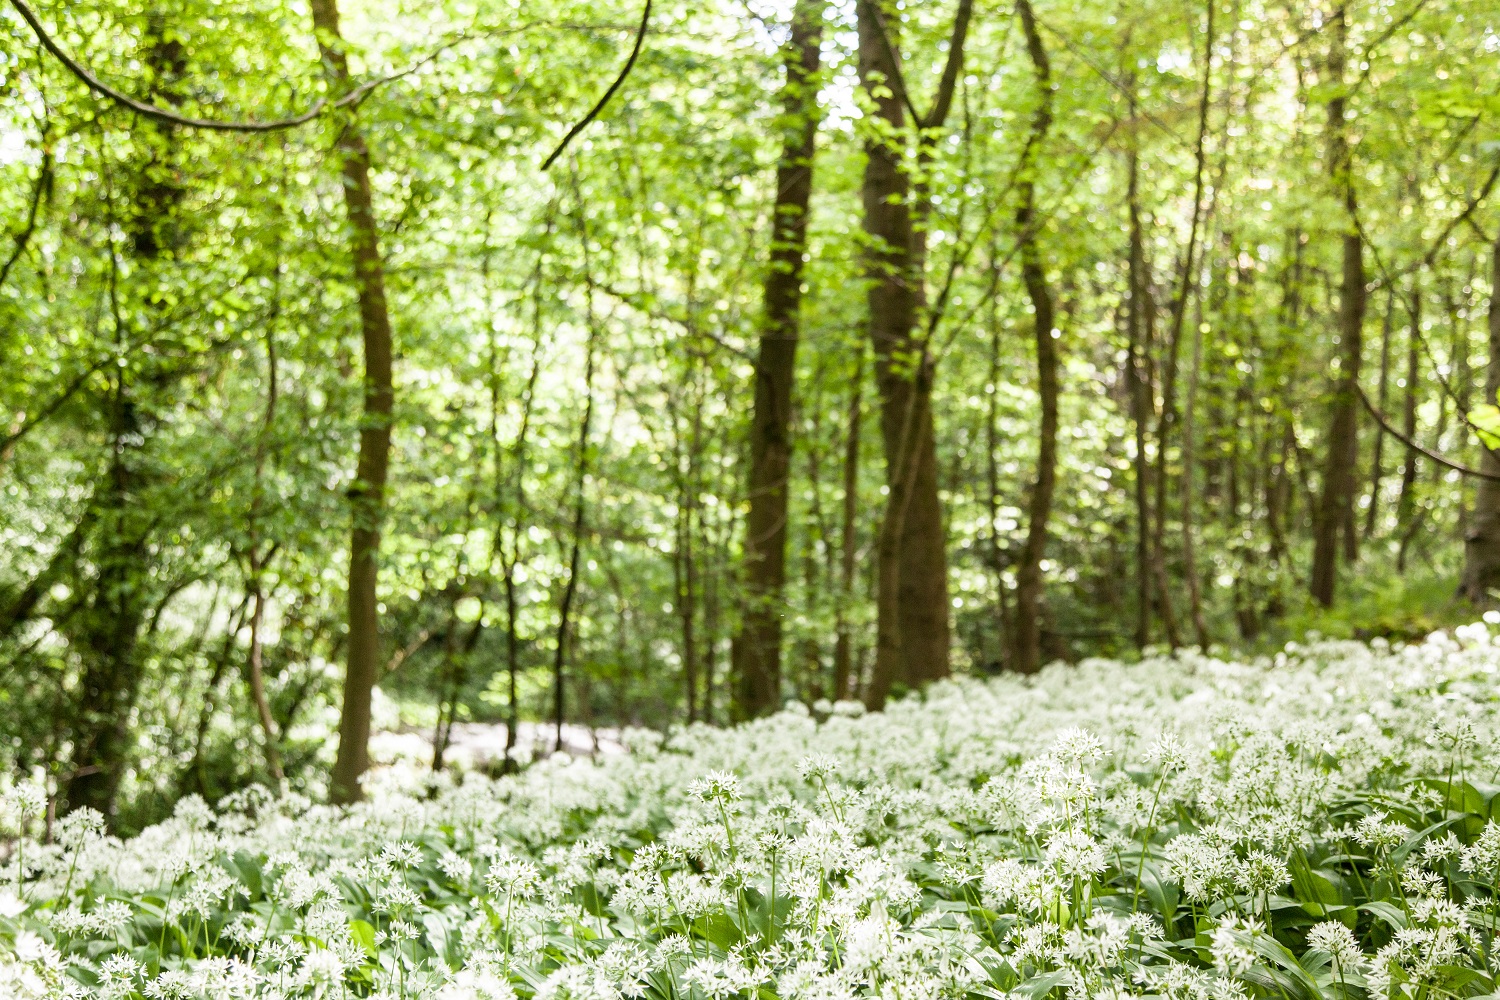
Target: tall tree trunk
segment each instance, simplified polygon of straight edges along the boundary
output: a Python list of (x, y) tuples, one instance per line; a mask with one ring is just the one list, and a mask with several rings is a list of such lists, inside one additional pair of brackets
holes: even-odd
[[(914, 686), (948, 675), (950, 636), (946, 552), (931, 401), (935, 362), (915, 324), (924, 304), (925, 241), (919, 225), (914, 225), (912, 187), (903, 164), (907, 142), (906, 103), (910, 100), (901, 77), (898, 39), (892, 34), (880, 0), (858, 0), (859, 73), (884, 128), (866, 140), (867, 161), (862, 184), (865, 233), (869, 239), (866, 261), (870, 338), (874, 349), (888, 490), (877, 549), (877, 647), (875, 667), (864, 701), (872, 708), (882, 707), (896, 681)], [(947, 120), (973, 3), (961, 0), (939, 89), (932, 111), (917, 124), (924, 133), (938, 128)]]
[(1198, 123), (1194, 157), (1194, 181), (1188, 240), (1181, 262), (1178, 287), (1173, 297), (1162, 383), (1162, 405), (1157, 421), (1157, 450), (1154, 489), (1153, 559), (1164, 628), (1169, 645), (1174, 649), (1179, 644), (1176, 626), (1171, 613), (1165, 550), (1169, 441), (1178, 418), (1176, 396), (1182, 333), (1190, 294), (1196, 284), (1197, 250), (1203, 213), (1204, 178), (1206, 163), (1205, 149), (1210, 101), (1215, 4), (1208, 2), (1203, 72), (1198, 105)]
[[(818, 612), (823, 599), (819, 542), (828, 550), (831, 535), (823, 509), (821, 475), (823, 456), (818, 444), (821, 440), (821, 398), (815, 397), (810, 408), (813, 412), (809, 434), (809, 444), (804, 451), (807, 464), (807, 482), (810, 501), (804, 524), (802, 551), (802, 586), (804, 597), (804, 612), (809, 621), (819, 621)], [(802, 677), (794, 679), (793, 689), (804, 704), (811, 704), (824, 697), (826, 679), (822, 665), (820, 636), (813, 629), (804, 629), (800, 645)], [(813, 377), (815, 384), (821, 384), (824, 376), (820, 365), (815, 367)]]
[(560, 604), (553, 663), (553, 711), (555, 731), (554, 751), (563, 749), (563, 729), (565, 718), (565, 670), (572, 609), (577, 590), (578, 570), (586, 522), (587, 483), (589, 478), (590, 440), (594, 400), (595, 365), (599, 324), (594, 314), (593, 285), (589, 267), (588, 234), (580, 217), (580, 240), (583, 244), (585, 279), (588, 284), (587, 301), (588, 332), (585, 362), (585, 406), (580, 420), (577, 447), (577, 475), (567, 576)]
[[(492, 435), (495, 439), (495, 500), (498, 522), (495, 531), (495, 547), (501, 561), (504, 600), (506, 612), (506, 658), (507, 692), (505, 761), (502, 767), (508, 772), (516, 766), (513, 754), (517, 747), (519, 724), (518, 682), (520, 650), (516, 572), (520, 558), (523, 517), (526, 511), (525, 473), (528, 463), (528, 437), (541, 367), (543, 334), (542, 319), (542, 260), (539, 254), (533, 281), (533, 336), (530, 372), (522, 399), (521, 418), (513, 448), (511, 490), (514, 506), (506, 517), (505, 488), (498, 435), (500, 403), (498, 373), (491, 380)], [(506, 527), (510, 538), (509, 552), (503, 548)], [(497, 368), (492, 342), (492, 366)]]
[[(113, 389), (106, 399), (104, 416), (110, 452), (93, 540), (96, 577), (86, 606), (82, 632), (85, 663), (71, 724), (72, 754), (70, 769), (61, 782), (61, 800), (67, 809), (91, 807), (112, 820), (119, 786), (130, 763), (130, 718), (143, 676), (140, 642), (150, 596), (151, 526), (144, 495), (151, 478), (142, 456), (149, 421), (146, 398), (132, 386), (133, 376), (151, 362), (116, 368)], [(177, 211), (185, 194), (174, 159), (172, 127), (153, 122), (145, 127), (165, 152), (152, 154), (133, 175), (128, 218), (121, 220), (134, 261), (148, 269), (159, 263), (181, 242)], [(145, 65), (152, 75), (151, 93), (176, 106), (182, 99), (173, 89), (187, 69), (187, 54), (180, 40), (172, 38), (164, 16), (148, 15)], [(128, 354), (129, 319), (120, 307), (120, 268), (115, 246), (110, 244), (110, 291), (117, 351), (123, 360)], [(149, 387), (151, 372), (137, 380)]]
[(780, 702), (782, 621), (791, 437), (790, 425), (803, 270), (816, 134), (818, 124), (817, 79), (825, 0), (798, 0), (792, 14), (791, 35), (785, 50), (785, 79), (779, 125), (783, 145), (778, 169), (769, 268), (764, 287), (765, 310), (756, 369), (744, 559), (746, 605), (739, 630), (732, 640), (731, 657), (736, 683), (736, 713), (744, 719), (774, 710)]
[[(1493, 479), (1481, 479), (1476, 490), (1474, 506), (1465, 540), (1465, 561), (1460, 590), (1471, 602), (1478, 604), (1492, 602), (1491, 592), (1500, 586), (1500, 483)], [(1488, 350), (1483, 403), (1494, 406), (1500, 388), (1500, 233), (1492, 249), (1491, 296), (1488, 315)], [(1500, 455), (1486, 446), (1481, 461), (1481, 470), (1493, 476), (1500, 476)]]
[(85, 615), (86, 665), (79, 683), (79, 703), (73, 726), (72, 766), (63, 783), (62, 798), (69, 810), (88, 806), (112, 818), (117, 792), (129, 759), (129, 718), (143, 676), (138, 644), (146, 607), (146, 593), (141, 575), (147, 559), (147, 539), (138, 505), (144, 478), (139, 470), (140, 430), (125, 371), (119, 371), (109, 405), (111, 457), (101, 509), (97, 581)]
[(266, 691), (263, 656), (264, 595), (264, 576), (270, 554), (262, 550), (259, 532), (261, 512), (264, 504), (264, 475), (279, 394), (275, 328), (280, 306), (280, 272), (278, 267), (273, 280), (274, 298), (272, 313), (265, 332), (267, 386), (266, 403), (255, 448), (252, 495), (249, 516), (249, 577), (253, 609), (251, 613), (249, 644), (246, 668), (252, 698), (261, 726), (265, 743), (264, 753), (268, 772), (280, 788), (284, 788), (285, 782), (274, 719)]
[(675, 526), (674, 562), (675, 610), (679, 618), (682, 646), (683, 688), (689, 724), (697, 720), (698, 645), (696, 633), (698, 584), (694, 529), (699, 485), (697, 481), (698, 421), (695, 413), (694, 428), (687, 458), (687, 467), (680, 485)]
[[(1417, 426), (1417, 389), (1420, 366), (1419, 350), (1422, 297), (1420, 275), (1414, 275), (1411, 296), (1408, 303), (1409, 321), (1406, 381), (1403, 410), (1403, 433), (1408, 441), (1415, 441)], [(1397, 561), (1398, 571), (1405, 571), (1408, 546), (1417, 526), (1415, 488), (1418, 474), (1417, 451), (1409, 445), (1405, 451), (1397, 503), (1398, 556)]]
[(847, 617), (854, 598), (856, 568), (859, 458), (861, 431), (865, 353), (862, 348), (858, 354), (854, 374), (851, 382), (844, 445), (842, 472), (842, 517), (840, 547), (840, 590), (836, 613), (836, 638), (834, 658), (833, 700), (854, 698), (854, 684), (851, 627)]
[[(348, 587), (346, 672), (339, 730), (340, 741), (331, 779), (330, 800), (343, 805), (362, 798), (360, 782), (369, 765), (368, 747), (372, 693), (380, 670), (380, 630), (377, 590), (380, 543), (389, 460), (394, 393), (392, 379), (393, 342), (370, 176), (371, 157), (353, 113), (342, 123), (338, 141), (343, 193), (349, 227), (349, 246), (358, 294), (364, 358), (364, 385), (359, 452), (355, 479), (349, 490), (352, 518)], [(349, 91), (350, 83), (336, 0), (310, 0), (313, 23), (329, 89), (339, 96)]]
[(1154, 407), (1147, 365), (1149, 353), (1146, 297), (1150, 295), (1150, 284), (1146, 269), (1143, 229), (1140, 212), (1138, 180), (1138, 151), (1132, 146), (1128, 162), (1127, 203), (1129, 218), (1129, 288), (1127, 322), (1128, 327), (1127, 390), (1135, 444), (1134, 462), (1136, 521), (1135, 571), (1137, 609), (1134, 639), (1139, 650), (1150, 642), (1151, 592), (1150, 542), (1151, 518), (1147, 448), (1148, 424)]
[(1049, 62), (1029, 0), (1017, 0), (1016, 7), (1023, 27), (1039, 95), (1016, 184), (1019, 204), (1015, 216), (1022, 264), (1022, 277), (1032, 308), (1041, 415), (1039, 430), (1036, 474), (1028, 504), (1028, 532), (1017, 570), (1016, 600), (1009, 668), (1025, 674), (1036, 671), (1041, 665), (1041, 612), (1044, 584), (1042, 566), (1055, 490), (1056, 475), (1059, 385), (1054, 303), (1047, 282), (1037, 232), (1041, 224), (1035, 205), (1035, 183), (1040, 147), (1045, 141), (1052, 122), (1052, 88)]
[[(1382, 326), (1378, 396), (1378, 407), (1381, 413), (1387, 412), (1389, 393), (1389, 377), (1391, 346), (1394, 315), (1394, 284), (1387, 287), (1385, 309)], [(1377, 521), (1381, 488), (1384, 475), (1383, 458), (1385, 435), (1384, 428), (1377, 424), (1371, 466), (1370, 499), (1363, 528), (1363, 538), (1367, 540), (1373, 536)]]
[(1001, 500), (999, 457), (1000, 438), (999, 423), (1000, 384), (1002, 375), (1000, 301), (998, 290), (999, 275), (997, 246), (992, 238), (990, 249), (991, 286), (989, 292), (989, 364), (986, 388), (985, 460), (987, 536), (987, 559), (994, 578), (996, 600), (994, 624), (996, 642), (993, 658), (984, 657), (986, 643), (980, 639), (981, 659), (987, 669), (1001, 669), (1006, 660), (1010, 629), (1006, 592), (1005, 569), (1007, 550), (1002, 549), (999, 528)]
[(1314, 522), (1314, 553), (1309, 590), (1314, 599), (1325, 608), (1333, 603), (1336, 581), (1340, 531), (1352, 531), (1356, 468), (1358, 457), (1358, 382), (1362, 351), (1362, 332), (1366, 299), (1361, 237), (1356, 228), (1357, 203), (1352, 174), (1352, 158), (1345, 119), (1347, 97), (1342, 90), (1346, 58), (1347, 19), (1342, 8), (1334, 11), (1328, 67), (1331, 85), (1339, 89), (1328, 105), (1328, 170), (1335, 190), (1342, 196), (1345, 210), (1339, 316), (1339, 368), (1333, 394), (1323, 472), (1322, 489)]
[(1188, 592), (1188, 609), (1196, 641), (1200, 649), (1206, 651), (1210, 644), (1202, 607), (1201, 583), (1196, 564), (1196, 542), (1195, 519), (1197, 463), (1196, 446), (1196, 410), (1202, 358), (1203, 325), (1201, 305), (1194, 324), (1193, 342), (1184, 412), (1182, 435), (1181, 525), (1183, 572)]

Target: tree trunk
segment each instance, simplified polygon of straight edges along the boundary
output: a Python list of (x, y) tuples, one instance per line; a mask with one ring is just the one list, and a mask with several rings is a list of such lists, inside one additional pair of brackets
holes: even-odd
[[(1381, 413), (1387, 412), (1389, 393), (1389, 371), (1394, 312), (1394, 285), (1388, 285), (1382, 329), (1378, 391), (1378, 407)], [(1378, 517), (1379, 501), (1383, 477), (1383, 455), (1385, 436), (1384, 428), (1377, 424), (1371, 466), (1370, 499), (1363, 528), (1363, 538), (1367, 540), (1373, 536)]]
[[(527, 445), (542, 357), (542, 262), (539, 255), (533, 281), (533, 336), (530, 372), (522, 399), (521, 419), (514, 445), (512, 463), (514, 507), (505, 518), (504, 486), (498, 434), (498, 418), (500, 406), (498, 375), (491, 384), (492, 434), (495, 439), (495, 486), (497, 519), (503, 518), (504, 524), (496, 523), (495, 546), (501, 560), (506, 618), (506, 658), (507, 692), (505, 761), (503, 767), (507, 773), (517, 765), (512, 755), (517, 746), (519, 722), (518, 687), (519, 662), (518, 605), (515, 573), (520, 559), (522, 518), (526, 507), (525, 473), (528, 462)], [(510, 551), (504, 552), (502, 526), (509, 526)]]
[(140, 523), (139, 494), (145, 482), (139, 468), (140, 432), (123, 369), (119, 372), (109, 411), (112, 455), (101, 510), (97, 577), (84, 628), (87, 662), (78, 686), (79, 699), (73, 726), (73, 753), (70, 771), (63, 782), (62, 797), (68, 810), (89, 806), (110, 818), (113, 814), (116, 795), (129, 758), (129, 719), (140, 684), (142, 668), (138, 654), (139, 637), (146, 606), (146, 594), (141, 575), (147, 559), (147, 536)]
[(848, 615), (853, 600), (856, 569), (859, 459), (862, 415), (862, 395), (865, 366), (865, 352), (861, 349), (858, 356), (850, 390), (844, 446), (842, 477), (842, 515), (840, 557), (840, 591), (836, 614), (836, 640), (834, 654), (834, 675), (832, 696), (835, 701), (854, 698), (852, 638)]
[(274, 427), (278, 394), (278, 371), (275, 338), (275, 323), (280, 304), (279, 268), (275, 280), (275, 298), (271, 319), (266, 328), (267, 385), (266, 404), (256, 445), (253, 467), (253, 489), (249, 515), (249, 575), (253, 608), (250, 621), (249, 648), (246, 667), (252, 699), (263, 731), (267, 769), (281, 790), (285, 783), (274, 719), (266, 691), (263, 660), (264, 580), (269, 554), (262, 551), (259, 534), (260, 516), (264, 503), (264, 472), (268, 455), (270, 435)]
[[(1460, 591), (1475, 605), (1492, 602), (1491, 591), (1500, 586), (1500, 483), (1493, 479), (1481, 479), (1476, 490), (1474, 506), (1465, 539), (1465, 560)], [(1492, 253), (1491, 296), (1488, 315), (1488, 352), (1483, 403), (1494, 406), (1500, 387), (1500, 234), (1497, 234)], [(1500, 455), (1486, 446), (1481, 459), (1481, 470), (1493, 476), (1500, 476)]]
[[(1314, 554), (1309, 590), (1314, 599), (1325, 608), (1333, 603), (1336, 581), (1340, 531), (1352, 531), (1355, 477), (1358, 458), (1358, 382), (1362, 351), (1362, 331), (1365, 308), (1365, 283), (1361, 238), (1355, 226), (1357, 206), (1345, 117), (1347, 99), (1341, 90), (1328, 103), (1328, 149), (1329, 173), (1335, 188), (1342, 196), (1346, 212), (1339, 314), (1339, 370), (1333, 394), (1323, 472), (1322, 490), (1314, 523)], [(1345, 75), (1347, 22), (1342, 8), (1334, 13), (1328, 67), (1331, 84), (1341, 89)]]
[(1135, 641), (1139, 650), (1150, 642), (1151, 582), (1150, 553), (1151, 510), (1149, 487), (1149, 469), (1146, 450), (1148, 425), (1154, 407), (1147, 365), (1149, 354), (1146, 299), (1150, 294), (1150, 282), (1146, 270), (1143, 229), (1140, 213), (1138, 181), (1138, 152), (1132, 147), (1128, 163), (1127, 205), (1129, 216), (1129, 258), (1127, 390), (1135, 443), (1134, 471), (1135, 477), (1136, 533), (1135, 562), (1137, 602)]
[[(346, 672), (339, 730), (340, 741), (330, 784), (330, 801), (342, 805), (362, 798), (361, 780), (368, 767), (371, 701), (380, 666), (380, 641), (377, 591), (379, 551), (389, 459), (393, 402), (392, 368), (393, 342), (370, 176), (371, 157), (353, 114), (341, 124), (338, 143), (343, 191), (349, 227), (349, 245), (357, 288), (364, 354), (364, 392), (358, 461), (354, 482), (349, 491), (352, 519), (348, 589), (348, 626)], [(350, 86), (336, 0), (311, 0), (313, 26), (330, 89), (341, 96)]]
[[(1420, 365), (1419, 349), (1422, 296), (1420, 276), (1414, 276), (1412, 292), (1409, 301), (1409, 320), (1406, 381), (1403, 411), (1403, 433), (1408, 441), (1415, 441), (1417, 425), (1417, 388)], [(1408, 445), (1405, 452), (1397, 503), (1397, 529), (1399, 534), (1397, 565), (1398, 571), (1405, 571), (1408, 547), (1418, 521), (1415, 515), (1415, 488), (1418, 472), (1418, 452)]]
[[(879, 532), (877, 556), (877, 646), (875, 668), (864, 699), (871, 708), (882, 707), (896, 681), (913, 687), (948, 674), (950, 637), (945, 540), (931, 402), (934, 362), (925, 339), (915, 329), (923, 298), (925, 241), (912, 216), (912, 186), (904, 168), (907, 127), (899, 60), (899, 39), (891, 35), (881, 0), (861, 0), (858, 4), (859, 74), (886, 132), (866, 139), (867, 162), (862, 183), (864, 229), (869, 241), (866, 260), (870, 338), (874, 349), (888, 492)], [(938, 95), (931, 112), (918, 124), (924, 132), (939, 128), (947, 118), (973, 4), (961, 0)]]
[(985, 657), (987, 643), (980, 639), (981, 661), (987, 670), (1001, 670), (1008, 656), (1007, 650), (1010, 628), (1004, 571), (1009, 547), (1002, 549), (999, 529), (1001, 498), (999, 459), (1000, 436), (999, 427), (999, 391), (1002, 378), (1000, 300), (998, 293), (999, 274), (997, 248), (993, 237), (990, 248), (989, 331), (989, 366), (986, 386), (985, 463), (987, 503), (987, 557), (990, 571), (994, 575), (996, 602), (994, 619), (995, 643), (993, 658)]
[(1188, 592), (1188, 608), (1195, 638), (1200, 650), (1206, 651), (1209, 645), (1208, 633), (1203, 614), (1200, 576), (1197, 571), (1195, 517), (1197, 464), (1196, 447), (1196, 410), (1202, 358), (1203, 327), (1200, 307), (1194, 327), (1193, 343), (1183, 421), (1182, 440), (1181, 524), (1183, 572)]
[(696, 473), (697, 434), (694, 433), (684, 479), (679, 492), (675, 529), (674, 561), (675, 609), (680, 623), (683, 691), (686, 703), (687, 720), (690, 724), (697, 720), (698, 644), (696, 635), (697, 595), (696, 555), (694, 545), (694, 528), (697, 490)]
[[(89, 806), (112, 820), (119, 786), (130, 761), (130, 718), (144, 673), (138, 649), (151, 587), (151, 523), (145, 493), (152, 477), (142, 455), (150, 422), (146, 402), (132, 387), (132, 376), (150, 362), (142, 359), (137, 366), (118, 367), (104, 413), (110, 455), (99, 504), (93, 545), (96, 576), (86, 608), (82, 632), (85, 663), (72, 720), (72, 760), (60, 791), (66, 810)], [(167, 153), (162, 158), (154, 155), (133, 175), (129, 217), (121, 221), (135, 260), (148, 268), (162, 261), (180, 243), (177, 213), (185, 192), (172, 156), (172, 127), (153, 123), (149, 127)], [(153, 79), (151, 91), (173, 105), (182, 101), (172, 88), (186, 71), (187, 59), (182, 42), (171, 37), (163, 15), (148, 16), (145, 60)], [(116, 349), (122, 359), (136, 351), (127, 350), (128, 324), (117, 305), (114, 310)], [(111, 291), (118, 289), (118, 262), (111, 251)], [(139, 379), (149, 389), (151, 372)]]
[(563, 748), (563, 729), (565, 717), (565, 670), (571, 611), (577, 588), (578, 569), (586, 519), (587, 482), (589, 478), (590, 438), (593, 409), (596, 348), (599, 326), (594, 314), (592, 280), (589, 276), (588, 235), (580, 218), (580, 238), (584, 248), (585, 279), (588, 283), (588, 332), (585, 363), (585, 407), (580, 421), (577, 448), (577, 479), (566, 583), (561, 600), (554, 653), (553, 676), (553, 710), (555, 730), (555, 751)]
[(1016, 7), (1022, 23), (1040, 97), (1026, 144), (1026, 157), (1017, 174), (1018, 206), (1015, 219), (1022, 264), (1022, 279), (1033, 308), (1034, 334), (1041, 413), (1036, 475), (1028, 503), (1029, 530), (1017, 570), (1016, 602), (1009, 665), (1012, 670), (1031, 674), (1041, 666), (1041, 612), (1044, 584), (1042, 567), (1055, 489), (1056, 476), (1059, 384), (1054, 305), (1047, 283), (1038, 238), (1040, 223), (1035, 206), (1035, 181), (1039, 151), (1048, 134), (1052, 119), (1052, 88), (1048, 58), (1028, 0), (1017, 0)]
[(791, 413), (803, 269), (816, 133), (818, 124), (817, 82), (825, 0), (798, 0), (792, 15), (791, 36), (784, 51), (786, 72), (779, 125), (782, 144), (773, 217), (769, 268), (764, 287), (765, 311), (756, 368), (744, 557), (745, 607), (741, 625), (732, 642), (731, 657), (736, 683), (736, 714), (743, 719), (773, 711), (780, 703), (783, 599), (791, 439)]

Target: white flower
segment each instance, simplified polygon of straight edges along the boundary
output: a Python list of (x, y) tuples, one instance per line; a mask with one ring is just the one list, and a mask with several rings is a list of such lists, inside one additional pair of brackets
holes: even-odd
[(689, 787), (690, 793), (704, 802), (728, 803), (739, 799), (741, 795), (738, 777), (732, 773), (725, 771), (711, 771), (703, 778), (693, 782)]

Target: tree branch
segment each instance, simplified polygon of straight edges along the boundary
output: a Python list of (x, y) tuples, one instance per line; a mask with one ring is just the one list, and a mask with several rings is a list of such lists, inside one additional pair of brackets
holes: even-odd
[(244, 133), (264, 133), (290, 129), (311, 121), (332, 109), (358, 104), (376, 87), (409, 74), (436, 57), (436, 52), (403, 71), (366, 82), (333, 102), (321, 97), (306, 111), (292, 117), (268, 121), (227, 121), (186, 116), (136, 98), (106, 84), (64, 50), (47, 32), (36, 15), (23, 0), (8, 0), (27, 23), (43, 47), (92, 91), (149, 119), (170, 125), (213, 131)]
[[(53, 165), (53, 157), (46, 145), (47, 128), (44, 126), (42, 133), (43, 151), (41, 164), (33, 190), (26, 221), (21, 230), (15, 234), (13, 251), (0, 269), (0, 288), (4, 285), (12, 268), (25, 252), (35, 231), (41, 202), (51, 184)], [(4, 446), (0, 446), (0, 451), (4, 450)]]
[(652, 0), (646, 0), (641, 19), (630, 55), (615, 80), (595, 105), (566, 135), (544, 162), (541, 169), (546, 172), (566, 149), (573, 139), (585, 129), (601, 112), (625, 81), (632, 69), (640, 52), (648, 29), (652, 6)]
[(1425, 448), (1392, 426), (1387, 418), (1372, 404), (1363, 388), (1356, 382), (1355, 387), (1361, 401), (1373, 419), (1380, 425), (1382, 429), (1412, 450), (1435, 463), (1466, 476), (1492, 481), (1500, 482), (1500, 475), (1492, 474), (1456, 463), (1439, 454)]
[(917, 120), (917, 124), (924, 129), (937, 127), (943, 124), (948, 116), (959, 73), (962, 67), (965, 41), (972, 14), (973, 0), (959, 0), (952, 31), (947, 58), (933, 105), (927, 116)]

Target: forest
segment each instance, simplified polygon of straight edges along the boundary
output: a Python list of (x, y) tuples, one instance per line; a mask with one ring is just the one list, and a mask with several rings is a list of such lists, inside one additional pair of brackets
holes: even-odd
[(950, 674), (1032, 673), (1047, 662), (1191, 647), (1268, 648), (1311, 627), (1332, 635), (1413, 637), (1488, 599), (1500, 569), (1500, 316), (1496, 310), (1500, 7), (1414, 0), (1320, 4), (980, 3), (647, 3), (644, 10), (559, 0), (396, 3), (35, 4), (13, 0), (0, 23), (0, 351), (0, 727), (11, 772), (44, 774), (62, 811), (87, 805), (134, 831), (190, 792), (212, 801), (256, 782), (356, 800), (373, 727), (425, 732), (438, 770), (456, 724), (504, 727), (503, 771), (552, 750), (567, 724), (597, 729), (747, 720), (796, 702), (859, 700), (871, 708)]
[(1500, 301), (1500, 2), (1492, 0), (381, 0), (3, 0), (0, 40), (0, 998), (503, 1000), (1452, 1000), (1500, 995), (1500, 696)]

